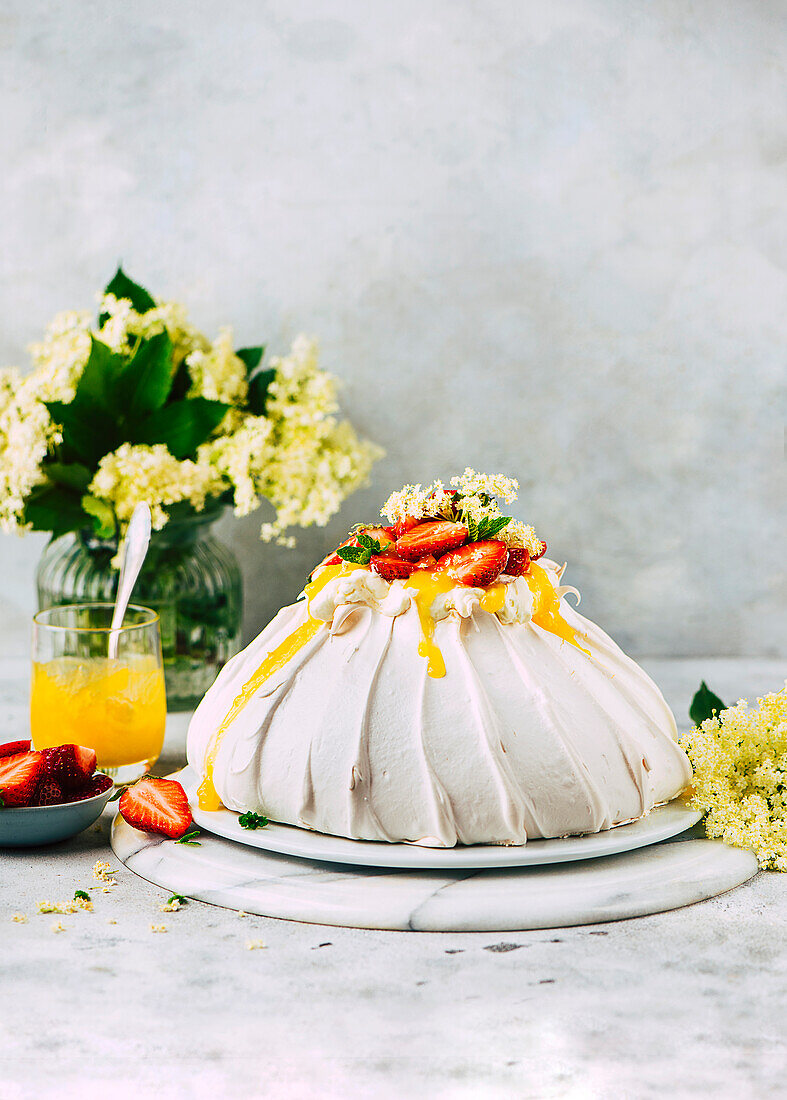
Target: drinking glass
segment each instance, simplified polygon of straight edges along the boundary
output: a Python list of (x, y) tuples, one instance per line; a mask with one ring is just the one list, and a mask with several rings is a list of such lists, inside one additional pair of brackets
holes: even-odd
[[(159, 622), (156, 612), (141, 606), (129, 605), (121, 629), (111, 631), (113, 603), (83, 603), (48, 608), (37, 613), (33, 620), (31, 703), (31, 729), (34, 748), (40, 749), (70, 742), (95, 749), (98, 767), (120, 783), (132, 782), (155, 764), (163, 746), (166, 716), (166, 702)], [(114, 654), (110, 656), (110, 637), (114, 635)]]

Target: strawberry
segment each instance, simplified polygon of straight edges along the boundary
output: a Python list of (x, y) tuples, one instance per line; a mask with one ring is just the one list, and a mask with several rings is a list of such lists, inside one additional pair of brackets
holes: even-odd
[(21, 753), (31, 751), (31, 740), (17, 740), (0, 745), (0, 758)]
[(70, 793), (68, 797), (69, 801), (80, 801), (93, 797), (106, 791), (113, 786), (113, 781), (109, 776), (103, 773), (96, 773), (86, 782), (84, 786), (75, 791)]
[(0, 797), (4, 806), (8, 807), (29, 805), (35, 793), (38, 783), (44, 772), (45, 761), (41, 752), (30, 751), (4, 757), (0, 761)]
[(415, 564), (417, 570), (431, 571), (437, 566), (437, 560), (434, 555), (430, 554), (417, 560)]
[(119, 811), (127, 823), (140, 830), (163, 835), (174, 839), (183, 836), (193, 821), (187, 795), (180, 782), (151, 777), (143, 777), (127, 789), (120, 798)]
[(391, 529), (394, 535), (395, 540), (400, 538), (419, 524), (421, 520), (411, 517), (406, 517), (395, 524)]
[(502, 571), (506, 563), (508, 549), (504, 543), (494, 540), (481, 540), (462, 547), (441, 557), (437, 564), (438, 571), (447, 573), (451, 579), (459, 583), (471, 586), (485, 586), (495, 581)]
[(95, 771), (97, 761), (94, 749), (72, 744), (66, 744), (43, 750), (46, 774), (57, 781), (65, 792), (80, 789)]
[(411, 575), (417, 568), (416, 564), (406, 561), (390, 551), (371, 557), (371, 569), (386, 580), (405, 579)]
[(546, 552), (547, 548), (547, 544), (542, 541), (540, 551), (536, 554), (531, 556), (530, 560), (535, 561), (544, 556)]
[(39, 806), (44, 806), (64, 803), (63, 802), (67, 800), (64, 798), (63, 791), (59, 783), (55, 780), (45, 775), (39, 783), (30, 805)]
[(530, 556), (528, 548), (511, 547), (508, 551), (508, 555), (504, 570), (507, 575), (514, 576), (521, 576), (527, 571), (530, 561)]
[(437, 557), (461, 545), (468, 537), (468, 529), (464, 524), (443, 520), (435, 520), (421, 523), (397, 540), (395, 547), (397, 554), (408, 560), (415, 561), (429, 554), (433, 554)]
[(362, 529), (364, 534), (378, 542), (383, 550), (387, 545), (396, 541), (396, 535), (393, 527), (366, 527)]

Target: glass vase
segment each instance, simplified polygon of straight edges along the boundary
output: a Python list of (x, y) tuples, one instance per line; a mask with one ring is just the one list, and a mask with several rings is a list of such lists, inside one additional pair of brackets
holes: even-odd
[[(239, 651), (241, 640), (242, 594), (241, 572), (234, 554), (211, 533), (210, 528), (222, 512), (217, 510), (171, 519), (161, 531), (153, 533), (150, 548), (133, 593), (133, 602), (154, 609), (159, 615), (168, 711), (184, 711), (196, 706), (224, 664)], [(66, 604), (115, 600), (119, 571), (111, 564), (118, 550), (117, 541), (100, 539), (87, 530), (59, 539), (48, 546), (38, 564), (36, 579), (39, 609)]]

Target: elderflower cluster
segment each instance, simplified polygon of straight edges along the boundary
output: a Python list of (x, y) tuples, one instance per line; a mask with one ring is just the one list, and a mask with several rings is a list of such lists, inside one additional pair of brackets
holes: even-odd
[(35, 380), (31, 377), (23, 379), (15, 368), (0, 369), (0, 529), (8, 533), (24, 529), (24, 510), (26, 499), (34, 488), (45, 481), (42, 466), (43, 459), (60, 440), (61, 436), (36, 392)]
[(208, 350), (197, 349), (188, 354), (186, 361), (192, 384), (188, 396), (201, 396), (211, 400), (217, 400), (230, 405), (243, 405), (247, 399), (248, 389), (245, 363), (234, 353), (231, 328), (224, 328)]
[(346, 497), (366, 481), (372, 466), (385, 453), (377, 445), (360, 439), (348, 421), (338, 421), (333, 414), (337, 411), (337, 379), (317, 367), (317, 346), (314, 340), (301, 336), (294, 341), (290, 355), (270, 361), (276, 374), (269, 388), (265, 414), (270, 426), (264, 463), (257, 461), (260, 468), (257, 490), (277, 511), (276, 520), (261, 527), (262, 539), (287, 543), (282, 534), (290, 526), (324, 526), (337, 511)]
[(192, 354), (209, 350), (211, 346), (207, 338), (188, 321), (185, 305), (177, 302), (161, 302), (149, 310), (140, 313), (135, 310), (128, 299), (119, 299), (113, 294), (104, 294), (99, 301), (100, 314), (108, 316), (97, 332), (96, 337), (116, 352), (129, 353), (138, 338), (149, 338), (166, 330), (173, 345), (173, 363), (175, 368)]
[(757, 708), (750, 708), (745, 700), (707, 720), (682, 738), (680, 742), (694, 766), (692, 805), (706, 814), (707, 836), (720, 838), (729, 844), (754, 851), (762, 867), (787, 872), (787, 683), (784, 690), (759, 698)]
[(126, 443), (101, 459), (96, 473), (89, 487), (90, 493), (111, 503), (120, 522), (127, 524), (137, 503), (144, 500), (150, 505), (153, 530), (160, 530), (167, 522), (165, 506), (186, 501), (197, 511), (203, 511), (207, 496), (221, 491), (222, 486), (216, 472), (208, 463), (175, 459), (164, 444), (146, 445), (134, 445)]
[[(380, 513), (393, 524), (408, 518), (420, 519), (440, 517), (479, 526), (485, 521), (492, 521), (503, 516), (496, 497), (508, 505), (517, 499), (519, 485), (517, 480), (501, 474), (493, 475), (479, 473), (468, 467), (463, 474), (451, 478), (452, 489), (446, 489), (441, 480), (436, 480), (425, 487), (420, 484), (406, 485), (401, 490), (390, 495)], [(536, 535), (534, 527), (512, 519), (495, 533), (494, 538), (512, 547), (527, 547), (532, 557), (541, 556), (545, 545)]]

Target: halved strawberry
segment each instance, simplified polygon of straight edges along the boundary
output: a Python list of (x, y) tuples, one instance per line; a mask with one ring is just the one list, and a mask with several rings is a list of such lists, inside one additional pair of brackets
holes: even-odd
[(414, 563), (417, 570), (423, 570), (427, 571), (432, 570), (437, 566), (437, 560), (435, 556), (430, 554), (419, 559)]
[(19, 740), (10, 742), (0, 745), (0, 758), (21, 753), (31, 751), (31, 741), (29, 740)]
[(399, 521), (391, 528), (396, 539), (400, 538), (419, 524), (422, 520), (408, 516)]
[(411, 575), (417, 568), (416, 564), (407, 561), (390, 552), (386, 552), (381, 554), (372, 556), (371, 561), (371, 569), (386, 580), (405, 579)]
[(119, 801), (119, 811), (127, 823), (140, 830), (163, 835), (174, 839), (184, 836), (193, 820), (186, 793), (180, 782), (151, 777), (143, 777), (124, 792)]
[(546, 552), (547, 548), (547, 544), (542, 541), (540, 550), (537, 554), (531, 555), (530, 560), (535, 561), (544, 556)]
[(66, 793), (81, 788), (95, 771), (97, 762), (96, 753), (92, 748), (70, 744), (65, 744), (43, 750), (46, 775), (57, 781)]
[(60, 804), (68, 800), (64, 796), (62, 788), (56, 780), (44, 775), (38, 786), (32, 799), (31, 804), (37, 806), (45, 806), (49, 805)]
[(461, 545), (468, 537), (468, 529), (464, 524), (443, 520), (432, 520), (420, 524), (398, 539), (395, 545), (396, 553), (408, 560), (415, 561), (429, 554), (433, 554), (437, 557)]
[(39, 782), (44, 772), (44, 759), (41, 752), (31, 751), (0, 758), (0, 798), (4, 806), (8, 807), (29, 805), (34, 795)]
[(362, 530), (365, 535), (379, 542), (381, 548), (385, 548), (387, 544), (394, 543), (397, 537), (392, 527), (364, 527)]
[(521, 576), (526, 572), (529, 566), (530, 558), (529, 550), (525, 547), (511, 547), (508, 551), (508, 555), (504, 570), (507, 575), (514, 576)]
[(448, 574), (450, 578), (458, 583), (471, 586), (485, 586), (496, 580), (506, 563), (508, 549), (505, 544), (496, 540), (481, 540), (462, 547), (443, 556), (438, 560), (437, 570)]

